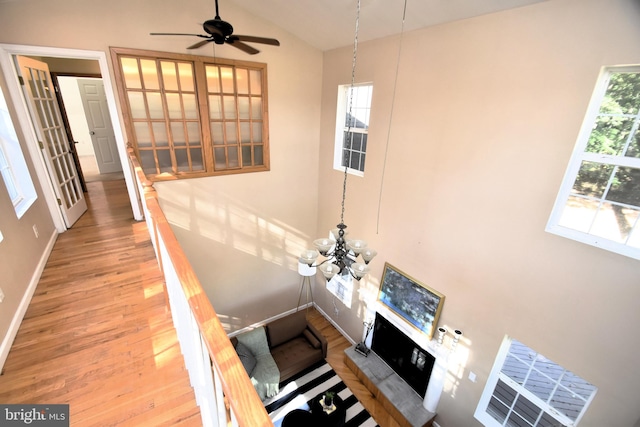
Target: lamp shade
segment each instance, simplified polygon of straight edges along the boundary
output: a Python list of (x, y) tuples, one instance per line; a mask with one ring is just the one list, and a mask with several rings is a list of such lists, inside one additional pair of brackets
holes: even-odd
[(362, 251), (360, 255), (361, 255), (367, 265), (377, 254), (378, 253), (374, 250), (369, 248), (367, 248), (363, 251)]
[(351, 265), (351, 266), (353, 273), (354, 276), (358, 279), (362, 278), (365, 275), (369, 272), (370, 268), (366, 265), (361, 263), (356, 262)]

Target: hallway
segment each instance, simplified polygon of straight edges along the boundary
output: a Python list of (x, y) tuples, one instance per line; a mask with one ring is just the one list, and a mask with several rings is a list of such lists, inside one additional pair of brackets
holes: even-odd
[(71, 426), (107, 426), (111, 425), (152, 426), (201, 426), (200, 415), (182, 358), (165, 296), (163, 282), (144, 221), (138, 222), (133, 219), (124, 180), (88, 182), (88, 210), (72, 228), (58, 237), (0, 376), (0, 403), (69, 404)]

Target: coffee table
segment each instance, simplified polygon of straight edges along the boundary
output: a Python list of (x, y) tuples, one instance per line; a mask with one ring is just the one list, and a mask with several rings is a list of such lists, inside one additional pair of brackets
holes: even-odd
[(284, 427), (299, 427), (303, 426), (308, 427), (314, 427), (317, 425), (314, 417), (310, 412), (300, 409), (295, 409), (290, 412), (283, 418), (281, 426)]
[(346, 412), (346, 408), (342, 399), (336, 394), (333, 399), (334, 410), (330, 412), (325, 411), (321, 402), (324, 393), (322, 393), (311, 400), (311, 412), (316, 422), (316, 424), (325, 427), (341, 427), (345, 425)]

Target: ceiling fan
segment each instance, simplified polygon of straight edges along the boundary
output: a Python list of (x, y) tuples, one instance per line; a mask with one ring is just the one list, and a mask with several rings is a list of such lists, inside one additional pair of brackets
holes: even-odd
[(215, 0), (216, 14), (215, 18), (204, 22), (203, 28), (207, 34), (166, 33), (150, 33), (150, 35), (169, 35), (192, 36), (199, 37), (204, 39), (188, 47), (187, 49), (196, 49), (201, 47), (210, 42), (222, 45), (226, 43), (247, 53), (253, 55), (261, 52), (244, 42), (258, 43), (276, 46), (281, 45), (277, 39), (244, 35), (233, 35), (233, 26), (220, 18), (218, 8), (218, 0)]

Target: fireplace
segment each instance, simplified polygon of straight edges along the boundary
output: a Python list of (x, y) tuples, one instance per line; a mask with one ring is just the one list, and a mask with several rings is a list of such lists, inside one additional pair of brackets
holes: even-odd
[(376, 316), (371, 349), (383, 360), (405, 381), (422, 397), (424, 397), (435, 360), (435, 357), (418, 345), (410, 338), (380, 314), (376, 312)]

